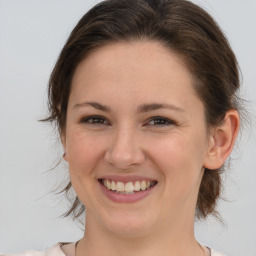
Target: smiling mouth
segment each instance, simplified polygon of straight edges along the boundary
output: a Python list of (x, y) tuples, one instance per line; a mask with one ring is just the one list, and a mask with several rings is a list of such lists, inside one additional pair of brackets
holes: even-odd
[(125, 195), (133, 194), (137, 193), (141, 191), (145, 191), (154, 186), (157, 184), (157, 181), (143, 181), (145, 180), (139, 181), (135, 181), (133, 182), (131, 181), (124, 183), (120, 181), (116, 181), (104, 179), (99, 179), (99, 182), (104, 185), (105, 188), (109, 190), (118, 194), (127, 194)]

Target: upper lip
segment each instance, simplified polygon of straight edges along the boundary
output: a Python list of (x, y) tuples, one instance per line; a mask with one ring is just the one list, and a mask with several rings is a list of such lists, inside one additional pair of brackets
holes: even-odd
[(100, 176), (99, 180), (108, 180), (117, 182), (119, 181), (125, 183), (129, 182), (142, 181), (155, 181), (157, 180), (152, 178), (146, 177), (135, 175), (128, 176), (116, 175), (106, 175), (101, 177)]

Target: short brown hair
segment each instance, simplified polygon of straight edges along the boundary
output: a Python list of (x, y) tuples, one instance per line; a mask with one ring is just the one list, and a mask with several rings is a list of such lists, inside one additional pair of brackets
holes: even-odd
[[(186, 0), (107, 0), (98, 4), (86, 13), (80, 20), (71, 33), (59, 56), (50, 78), (48, 92), (49, 117), (42, 121), (56, 121), (60, 135), (64, 132), (65, 128), (68, 100), (71, 88), (71, 81), (75, 70), (79, 63), (92, 51), (110, 43), (117, 42), (145, 41), (157, 41), (181, 56), (194, 78), (194, 86), (197, 93), (204, 105), (205, 111), (205, 121), (208, 127), (216, 126), (222, 121), (227, 111), (231, 109), (239, 110), (239, 101), (236, 95), (240, 85), (237, 60), (227, 40), (221, 30), (211, 16), (200, 7)], [(222, 168), (215, 170), (205, 169), (198, 196), (196, 214), (197, 218), (204, 218), (210, 214), (216, 214), (216, 204), (221, 192), (221, 176)], [(72, 214), (76, 218), (84, 212), (85, 208), (77, 197), (75, 197), (69, 210), (65, 216)], [(64, 190), (67, 194), (72, 186), (70, 181)]]

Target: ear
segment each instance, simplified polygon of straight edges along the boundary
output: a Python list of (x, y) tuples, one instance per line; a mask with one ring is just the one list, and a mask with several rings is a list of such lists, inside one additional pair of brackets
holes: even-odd
[(66, 146), (66, 137), (64, 133), (62, 133), (60, 137), (61, 137), (61, 141), (64, 151), (63, 155), (63, 159), (68, 162), (68, 158)]
[(221, 124), (214, 128), (211, 132), (208, 148), (207, 154), (204, 163), (204, 167), (208, 169), (217, 169), (221, 167), (232, 151), (235, 142), (239, 129), (239, 125), (240, 121), (238, 112), (233, 109), (227, 112), (224, 119)]

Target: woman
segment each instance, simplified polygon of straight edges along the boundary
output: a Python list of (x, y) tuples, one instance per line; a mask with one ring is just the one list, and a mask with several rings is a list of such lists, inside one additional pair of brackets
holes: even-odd
[(210, 255), (215, 256), (222, 255), (197, 243), (194, 234), (194, 218), (205, 218), (211, 214), (217, 215), (215, 208), (221, 189), (221, 180), (220, 175), (224, 163), (232, 151), (239, 128), (239, 104), (236, 93), (239, 88), (239, 79), (236, 59), (226, 39), (212, 18), (202, 9), (188, 1), (174, 0), (108, 0), (100, 3), (90, 10), (79, 22), (72, 32), (61, 53), (51, 76), (49, 86), (49, 106), (50, 116), (43, 121), (56, 121), (64, 150), (63, 157), (69, 165), (70, 181), (65, 190), (68, 192), (72, 186), (77, 195), (67, 215), (72, 214), (77, 218), (86, 210), (86, 227), (83, 238), (79, 242), (68, 244), (58, 244), (43, 253), (31, 252), (31, 255), (65, 255), (70, 256), (113, 255), (167, 255)]

